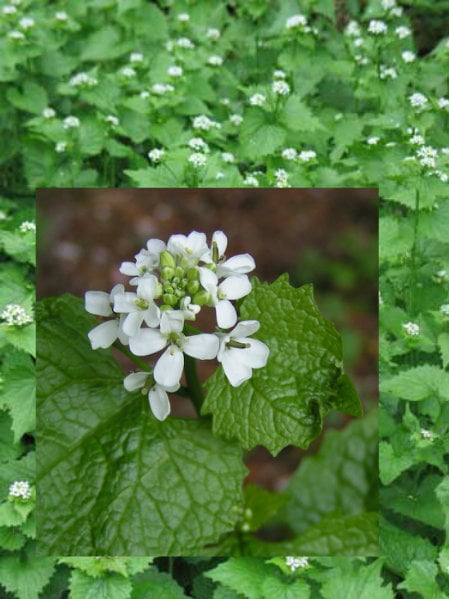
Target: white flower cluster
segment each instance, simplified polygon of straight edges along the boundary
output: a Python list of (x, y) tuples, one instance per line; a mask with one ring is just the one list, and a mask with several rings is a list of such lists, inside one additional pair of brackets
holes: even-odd
[(148, 152), (148, 157), (151, 162), (156, 163), (160, 162), (161, 158), (165, 155), (165, 150), (161, 148), (154, 148)]
[(98, 80), (90, 75), (84, 72), (80, 72), (70, 78), (69, 83), (70, 87), (81, 87), (90, 88), (95, 86), (98, 84)]
[(449, 317), (449, 304), (442, 304), (440, 307), (440, 311), (441, 315), (445, 317)]
[(63, 120), (62, 125), (64, 129), (78, 128), (80, 125), (80, 121), (76, 116), (70, 115)]
[(31, 497), (31, 489), (30, 485), (28, 481), (14, 481), (9, 487), (9, 497), (14, 498), (18, 498), (26, 500)]
[(23, 326), (32, 322), (33, 322), (33, 318), (24, 308), (17, 304), (7, 304), (4, 309), (0, 315), (0, 318), (5, 321), (6, 326)]
[[(85, 307), (87, 311), (98, 316), (115, 318), (103, 322), (90, 331), (88, 335), (93, 349), (110, 347), (118, 338), (136, 356), (148, 356), (166, 349), (150, 372), (134, 372), (124, 379), (125, 388), (130, 391), (140, 388), (148, 395), (152, 411), (159, 420), (164, 420), (171, 411), (167, 393), (178, 390), (184, 366), (184, 354), (199, 359), (218, 359), (231, 385), (237, 387), (252, 376), (252, 369), (266, 366), (269, 350), (265, 344), (249, 337), (261, 327), (257, 320), (239, 321), (233, 301), (243, 298), (251, 291), (251, 283), (247, 274), (255, 268), (254, 258), (246, 253), (226, 259), (227, 237), (222, 231), (215, 231), (209, 247), (204, 233), (193, 231), (189, 235), (177, 234), (170, 237), (167, 244), (157, 239), (149, 239), (146, 247), (137, 254), (134, 262), (122, 262), (120, 269), (121, 273), (131, 277), (129, 282), (136, 290), (132, 292), (126, 291), (122, 284), (115, 285), (110, 294), (100, 291), (88, 291), (85, 295)], [(188, 335), (185, 321), (194, 321), (203, 306), (215, 307), (218, 330), (214, 334), (204, 333)]]
[(152, 85), (151, 89), (154, 94), (159, 95), (164, 95), (167, 93), (172, 92), (174, 91), (174, 87), (170, 84), (158, 83), (156, 83)]
[(260, 93), (256, 93), (249, 97), (249, 104), (253, 106), (262, 106), (266, 101), (266, 97), (264, 94)]
[(416, 323), (410, 321), (402, 325), (405, 331), (410, 337), (414, 337), (419, 336), (420, 332), (420, 326)]
[(284, 96), (289, 94), (290, 92), (290, 87), (288, 83), (282, 79), (276, 79), (272, 84), (272, 90), (274, 94)]
[(427, 97), (423, 94), (419, 92), (415, 92), (409, 96), (409, 101), (411, 106), (414, 108), (422, 109), (427, 106), (428, 102), (428, 101)]
[(286, 565), (293, 571), (294, 571), (299, 568), (305, 568), (309, 567), (309, 561), (308, 557), (302, 557), (287, 556), (285, 559)]
[(289, 17), (286, 22), (286, 27), (288, 30), (297, 29), (301, 30), (310, 31), (310, 27), (308, 27), (308, 22), (306, 17), (302, 14), (296, 14)]
[(36, 226), (35, 222), (31, 221), (23, 221), (19, 226), (19, 231), (22, 233), (31, 232), (35, 232), (36, 230)]
[(221, 128), (221, 124), (211, 119), (205, 115), (200, 115), (193, 118), (192, 125), (194, 129), (203, 130), (209, 130), (213, 128)]
[(374, 19), (369, 22), (368, 28), (368, 32), (374, 35), (384, 35), (388, 32), (388, 28), (387, 24), (383, 21)]

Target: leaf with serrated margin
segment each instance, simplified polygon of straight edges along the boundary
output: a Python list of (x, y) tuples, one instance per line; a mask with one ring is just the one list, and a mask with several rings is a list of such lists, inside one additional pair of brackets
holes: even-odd
[(231, 558), (210, 571), (205, 573), (206, 576), (232, 590), (243, 595), (248, 599), (259, 599), (262, 595), (262, 586), (267, 577), (271, 575), (276, 577), (278, 570), (276, 567), (266, 563), (259, 558), (247, 557), (240, 557), (238, 558)]
[(241, 461), (241, 451), (238, 446), (215, 438), (206, 424), (200, 421), (169, 418), (161, 423), (152, 416), (147, 400), (138, 393), (128, 394), (123, 390), (123, 374), (108, 350), (92, 351), (87, 336), (95, 321), (84, 310), (82, 300), (69, 296), (42, 301), (38, 311), (39, 332), (38, 383), (38, 501), (37, 511), (38, 537), (44, 550), (57, 555), (161, 555), (196, 554), (206, 544), (215, 542), (234, 527), (233, 507), (243, 503), (242, 483), (246, 470)]
[(404, 581), (397, 585), (399, 589), (404, 589), (412, 593), (418, 593), (424, 599), (447, 599), (447, 595), (442, 590), (439, 586), (437, 580), (438, 570), (438, 566), (433, 562), (422, 560), (413, 560), (410, 564)]
[(380, 387), (380, 391), (390, 393), (397, 397), (410, 401), (422, 401), (436, 395), (449, 400), (449, 374), (437, 366), (425, 364), (401, 372), (381, 382)]
[(394, 599), (394, 593), (390, 583), (382, 587), (383, 581), (381, 571), (383, 564), (383, 560), (379, 559), (370, 564), (358, 568), (356, 572), (340, 572), (336, 569), (326, 582), (322, 586), (321, 593), (324, 599)]
[(146, 572), (135, 577), (133, 581), (133, 589), (131, 599), (184, 599), (186, 596), (181, 586), (168, 574), (159, 571), (153, 567)]
[(342, 367), (342, 347), (341, 338), (331, 323), (322, 317), (314, 301), (311, 284), (295, 289), (289, 284), (287, 275), (283, 275), (271, 284), (261, 283), (254, 277), (252, 291), (242, 303), (240, 313), (242, 320), (255, 319), (261, 323), (260, 331), (254, 336), (269, 346), (270, 354), (266, 367), (254, 370), (252, 378), (236, 388), (230, 386), (221, 367), (205, 382), (208, 392), (202, 408), (202, 414), (213, 414), (213, 428), (215, 433), (226, 438), (236, 438), (248, 449), (260, 444), (266, 446), (274, 455), (290, 443), (305, 448), (321, 431), (324, 416), (331, 410), (344, 406), (346, 411), (354, 415), (361, 415), (360, 402), (347, 380), (341, 385)]
[(99, 578), (92, 577), (79, 570), (73, 570), (71, 575), (70, 584), (70, 595), (71, 599), (130, 599), (132, 590), (132, 584), (129, 579), (116, 573), (111, 573)]
[(14, 435), (14, 439), (17, 443), (25, 433), (32, 433), (35, 429), (35, 397), (36, 389), (35, 368), (34, 363), (28, 355), (22, 352), (17, 352), (5, 361), (5, 371), (2, 392), (0, 398), (0, 407), (8, 409), (12, 419), (12, 428)]
[(0, 583), (6, 590), (15, 595), (20, 599), (38, 599), (39, 594), (49, 581), (53, 573), (55, 566), (53, 558), (45, 557), (35, 557), (32, 553), (23, 556), (19, 555), (11, 555), (0, 557)]

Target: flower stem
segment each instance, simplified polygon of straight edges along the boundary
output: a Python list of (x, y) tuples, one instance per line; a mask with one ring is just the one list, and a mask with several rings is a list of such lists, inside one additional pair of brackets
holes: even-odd
[(118, 344), (119, 343), (114, 343), (113, 346), (115, 348), (125, 355), (135, 363), (143, 370), (148, 372), (152, 370), (150, 366), (133, 354), (123, 346)]
[(411, 280), (409, 302), (409, 310), (411, 315), (414, 315), (415, 311), (417, 286), (417, 267), (416, 260), (418, 239), (419, 227), (420, 194), (418, 189), (416, 190), (415, 203), (414, 226), (413, 245), (411, 251)]
[(200, 381), (199, 380), (196, 367), (196, 363), (195, 359), (185, 354), (184, 357), (184, 368), (188, 391), (189, 389), (190, 398), (196, 409), (198, 416), (200, 415), (201, 407), (204, 398), (203, 395)]

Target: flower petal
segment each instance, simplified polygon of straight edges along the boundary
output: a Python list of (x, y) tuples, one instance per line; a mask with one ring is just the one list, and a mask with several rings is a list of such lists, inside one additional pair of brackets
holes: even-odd
[(147, 300), (153, 300), (156, 293), (158, 280), (154, 275), (150, 275), (141, 279), (139, 282), (137, 289), (137, 295)]
[(154, 377), (156, 382), (165, 387), (169, 387), (179, 383), (182, 373), (184, 365), (184, 357), (182, 352), (176, 345), (170, 345), (157, 362), (154, 369)]
[(171, 407), (168, 396), (165, 390), (159, 385), (156, 385), (149, 390), (148, 396), (150, 407), (154, 415), (158, 420), (162, 421), (166, 419), (170, 412)]
[(108, 293), (100, 291), (89, 291), (85, 293), (85, 310), (90, 313), (95, 315), (104, 316), (110, 316), (113, 314), (110, 303), (110, 298)]
[(249, 279), (246, 275), (231, 275), (221, 282), (218, 288), (220, 293), (224, 293), (227, 299), (233, 300), (241, 298), (251, 292), (252, 286)]
[(213, 273), (209, 268), (200, 267), (199, 270), (200, 278), (200, 282), (203, 288), (211, 294), (212, 298), (216, 298), (218, 279), (215, 273)]
[(111, 346), (117, 338), (118, 332), (118, 323), (116, 319), (104, 322), (97, 326), (88, 333), (88, 337), (91, 343), (92, 349), (96, 349), (101, 348), (105, 349)]
[(130, 276), (135, 276), (139, 274), (138, 268), (134, 262), (122, 262), (121, 267), (120, 265), (119, 271), (123, 274)]
[(216, 305), (216, 309), (217, 323), (219, 327), (225, 329), (230, 328), (236, 323), (237, 319), (237, 314), (235, 309), (232, 303), (228, 300), (219, 300)]
[(166, 346), (167, 340), (165, 336), (160, 333), (160, 331), (152, 329), (140, 329), (137, 334), (129, 339), (129, 346), (132, 353), (138, 356), (146, 356), (161, 350)]
[(136, 293), (130, 292), (126, 292), (124, 293), (119, 293), (114, 296), (114, 311), (118, 313), (124, 313), (133, 312), (139, 310), (135, 302), (137, 298)]
[(199, 359), (212, 359), (216, 357), (219, 346), (219, 340), (217, 336), (212, 334), (200, 334), (187, 337), (184, 338), (183, 345), (183, 350), (187, 355)]
[(184, 325), (184, 317), (182, 312), (173, 310), (163, 311), (160, 321), (160, 329), (162, 334), (167, 335), (171, 333), (181, 333), (183, 329)]
[(212, 238), (212, 243), (216, 242), (218, 249), (219, 257), (223, 256), (225, 253), (227, 247), (227, 243), (228, 243), (227, 237), (223, 231), (219, 230), (214, 232)]
[(151, 302), (147, 310), (143, 312), (145, 323), (150, 327), (157, 327), (160, 322), (160, 311), (156, 304)]
[(217, 276), (227, 276), (233, 274), (244, 274), (250, 272), (255, 269), (255, 263), (254, 259), (250, 254), (246, 253), (247, 254), (241, 254), (230, 258), (217, 266)]
[(224, 352), (222, 356), (221, 362), (226, 376), (233, 387), (237, 387), (252, 376), (252, 371), (250, 367), (240, 361), (238, 351), (240, 350), (231, 348)]
[(130, 337), (135, 336), (138, 332), (142, 324), (144, 317), (144, 312), (140, 311), (135, 312), (130, 312), (126, 317), (123, 323), (122, 328), (123, 332)]
[(249, 343), (250, 347), (236, 351), (241, 351), (240, 358), (241, 362), (252, 368), (260, 368), (265, 366), (267, 362), (269, 354), (269, 348), (262, 342), (256, 339), (240, 338), (242, 339), (235, 339), (244, 343)]
[(260, 326), (259, 321), (255, 320), (249, 320), (245, 321), (240, 321), (229, 334), (232, 338), (243, 337), (248, 337), (255, 333), (255, 332), (259, 330)]
[(130, 392), (134, 391), (140, 388), (144, 387), (149, 374), (148, 372), (134, 372), (125, 377), (123, 383), (126, 390)]

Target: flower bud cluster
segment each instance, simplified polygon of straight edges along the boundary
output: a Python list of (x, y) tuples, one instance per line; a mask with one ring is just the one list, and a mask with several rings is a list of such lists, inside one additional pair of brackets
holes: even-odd
[[(103, 317), (113, 317), (94, 328), (88, 335), (93, 349), (110, 347), (117, 339), (136, 356), (149, 356), (165, 349), (153, 367), (146, 372), (135, 372), (125, 377), (124, 386), (129, 391), (140, 389), (148, 395), (152, 412), (162, 421), (171, 412), (167, 392), (178, 391), (184, 366), (184, 354), (197, 359), (218, 359), (231, 385), (238, 386), (252, 376), (252, 369), (265, 366), (269, 352), (265, 344), (249, 337), (259, 329), (260, 323), (254, 320), (237, 322), (238, 316), (234, 303), (251, 292), (251, 283), (247, 274), (255, 268), (254, 259), (248, 253), (226, 258), (227, 237), (221, 230), (213, 233), (211, 246), (207, 245), (205, 234), (194, 231), (187, 235), (177, 234), (170, 237), (167, 244), (157, 239), (149, 239), (146, 247), (137, 254), (133, 262), (122, 262), (120, 273), (131, 277), (129, 283), (135, 290), (126, 292), (123, 284), (115, 285), (109, 294), (101, 291), (88, 291), (85, 296), (85, 307), (88, 312)], [(188, 335), (190, 328), (185, 321), (195, 321), (199, 312), (206, 306), (216, 309), (217, 332)]]

